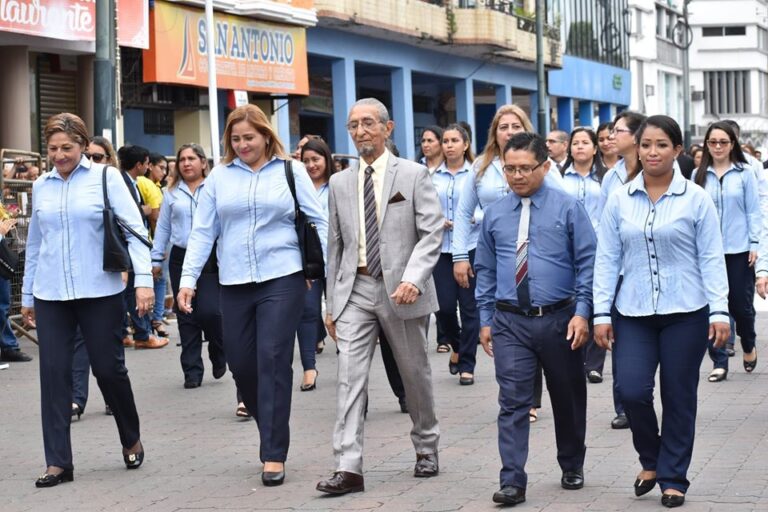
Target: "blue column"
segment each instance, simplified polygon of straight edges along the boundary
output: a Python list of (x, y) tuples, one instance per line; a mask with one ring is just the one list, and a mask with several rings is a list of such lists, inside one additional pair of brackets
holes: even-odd
[[(456, 105), (457, 121), (466, 121), (472, 127), (474, 134), (478, 129), (475, 125), (475, 111), (474, 98), (473, 79), (469, 78), (458, 81), (455, 86)], [(476, 154), (475, 143), (475, 137), (473, 137), (472, 144), (472, 150)]]
[(411, 160), (415, 159), (415, 144), (413, 110), (412, 75), (410, 68), (397, 68), (392, 71), (391, 78), (392, 110), (392, 117), (395, 123), (394, 134), (394, 141), (402, 157)]
[(600, 103), (598, 107), (599, 111), (599, 117), (600, 123), (610, 122), (614, 118), (612, 104), (608, 103)]
[(557, 102), (558, 120), (558, 129), (569, 133), (573, 130), (574, 110), (573, 100), (570, 98), (558, 98)]
[(592, 126), (593, 122), (593, 117), (594, 107), (592, 101), (579, 101), (579, 124), (582, 126)]
[(498, 85), (495, 87), (496, 97), (496, 108), (497, 110), (503, 106), (512, 103), (512, 99), (511, 88), (509, 85)]
[(545, 136), (550, 130), (549, 100), (549, 96), (544, 98), (544, 109), (547, 115), (545, 117), (545, 127), (539, 128), (538, 124), (538, 109), (539, 101), (537, 92), (531, 92), (529, 96), (530, 109), (529, 116), (534, 128), (535, 132)]
[(346, 123), (350, 109), (356, 100), (356, 88), (355, 63), (353, 59), (345, 58), (333, 61), (331, 69), (333, 96), (334, 147), (333, 149), (336, 153), (355, 154), (355, 150), (346, 128)]
[(274, 101), (274, 106), (277, 116), (277, 120), (278, 136), (289, 153), (292, 151), (293, 147), (292, 141), (290, 139), (290, 118), (288, 100), (286, 99), (278, 99)]

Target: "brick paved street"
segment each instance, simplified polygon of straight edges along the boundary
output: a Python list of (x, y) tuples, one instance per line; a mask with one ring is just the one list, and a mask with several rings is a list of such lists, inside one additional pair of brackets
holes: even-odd
[[(498, 486), (499, 463), (496, 440), (496, 387), (491, 359), (480, 353), (475, 386), (459, 387), (457, 378), (447, 373), (447, 355), (430, 351), (438, 413), (441, 424), (440, 476), (433, 479), (413, 479), (414, 454), (409, 437), (410, 419), (400, 412), (386, 382), (380, 357), (376, 356), (371, 377), (371, 403), (365, 438), (365, 493), (338, 498), (322, 497), (313, 487), (333, 469), (331, 434), (334, 417), (335, 354), (331, 346), (319, 357), (318, 390), (308, 393), (298, 393), (301, 371), (296, 354), (291, 446), (285, 486), (267, 489), (261, 485), (257, 430), (254, 422), (235, 419), (234, 387), (230, 377), (215, 382), (207, 375), (200, 389), (184, 390), (175, 340), (160, 351), (127, 351), (127, 361), (141, 418), (147, 460), (139, 471), (126, 472), (113, 419), (103, 414), (104, 403), (93, 379), (86, 414), (72, 425), (76, 482), (51, 489), (35, 489), (34, 479), (44, 468), (40, 419), (37, 363), (15, 364), (0, 373), (2, 428), (0, 439), (0, 511), (84, 511), (361, 510), (394, 511), (495, 510), (490, 498)], [(746, 375), (740, 365), (740, 351), (732, 361), (728, 381), (710, 385), (705, 378), (711, 366), (707, 358), (702, 367), (698, 432), (685, 511), (733, 512), (768, 509), (768, 360), (762, 358), (754, 375)], [(634, 498), (631, 485), (639, 468), (628, 431), (610, 430), (612, 415), (610, 376), (603, 384), (589, 386), (588, 432), (584, 490), (567, 492), (560, 488), (551, 412), (546, 395), (539, 422), (532, 427), (528, 501), (517, 509), (534, 511), (630, 511), (661, 510), (658, 490), (642, 498)], [(766, 333), (768, 314), (761, 312), (758, 333)], [(22, 348), (37, 356), (36, 346), (22, 340)], [(768, 354), (765, 336), (759, 344), (760, 354)]]

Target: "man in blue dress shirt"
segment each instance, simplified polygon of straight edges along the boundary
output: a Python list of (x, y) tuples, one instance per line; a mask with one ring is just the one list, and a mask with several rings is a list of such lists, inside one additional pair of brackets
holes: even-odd
[(512, 192), (486, 209), (475, 259), (477, 282), (476, 292), (481, 322), (480, 340), (486, 353), (494, 358), (497, 381), (500, 387), (498, 429), (501, 460), (500, 489), (493, 496), (493, 502), (512, 505), (525, 501), (527, 478), (524, 468), (528, 454), (529, 422), (528, 415), (533, 399), (534, 372), (539, 361), (543, 367), (553, 409), (559, 463), (563, 472), (561, 486), (569, 490), (583, 488), (583, 465), (585, 453), (586, 383), (583, 374), (583, 345), (587, 339), (592, 306), (592, 281), (596, 239), (589, 217), (581, 204), (563, 190), (544, 182), (550, 168), (545, 141), (536, 134), (522, 133), (512, 137), (503, 151), (503, 170)]

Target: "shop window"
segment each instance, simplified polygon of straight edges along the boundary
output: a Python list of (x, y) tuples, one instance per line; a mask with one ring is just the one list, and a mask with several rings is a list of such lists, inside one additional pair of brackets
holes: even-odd
[(174, 135), (174, 112), (171, 110), (166, 110), (144, 109), (144, 130), (145, 134), (158, 135)]

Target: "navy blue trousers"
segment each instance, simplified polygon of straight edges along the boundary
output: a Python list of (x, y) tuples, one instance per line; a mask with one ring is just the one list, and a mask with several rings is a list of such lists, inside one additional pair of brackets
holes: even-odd
[(35, 310), (38, 329), (42, 422), (46, 464), (67, 469), (73, 468), (70, 434), (74, 340), (79, 326), (86, 346), (92, 370), (106, 402), (112, 409), (119, 433), (121, 445), (125, 448), (133, 447), (140, 438), (139, 419), (125, 362), (122, 340), (123, 294), (118, 294), (105, 297), (64, 301), (47, 301), (35, 298)]
[[(618, 369), (619, 393), (632, 430), (633, 442), (643, 469), (657, 472), (657, 479), (662, 491), (672, 488), (685, 493), (690, 483), (686, 478), (694, 443), (699, 371), (706, 350), (709, 325), (708, 306), (695, 312), (641, 317), (628, 317), (618, 314), (614, 324), (615, 337), (614, 352)], [(654, 406), (655, 374), (659, 367), (662, 410), (662, 422), (660, 431)]]
[(565, 338), (568, 324), (576, 307), (572, 305), (560, 311), (536, 318), (531, 318), (496, 310), (492, 322), (492, 335), (496, 378), (500, 388), (499, 397), (500, 409), (498, 419), (499, 450), (502, 462), (500, 481), (501, 487), (509, 485), (525, 489), (527, 485), (527, 475), (524, 469), (528, 457), (530, 424), (528, 414), (534, 399), (534, 379), (537, 363), (541, 363), (549, 392), (554, 416), (558, 463), (563, 471), (574, 471), (583, 468), (585, 455), (586, 413), (587, 393), (583, 370), (583, 350), (571, 350), (570, 343)]
[(227, 360), (245, 404), (257, 423), (260, 435), (260, 461), (284, 462), (287, 457), (290, 438), (289, 423), (292, 394), (294, 339), (299, 320), (296, 310), (296, 304), (302, 304), (307, 289), (303, 273), (299, 272), (260, 283), (249, 283), (241, 285), (221, 286), (221, 307), (223, 323), (224, 346)]
[[(220, 287), (215, 266), (210, 261), (198, 279), (195, 297), (192, 302), (193, 313), (189, 314), (181, 312), (175, 305), (174, 308), (177, 318), (181, 347), (180, 361), (185, 380), (189, 382), (202, 382), (204, 369), (202, 357), (203, 334), (208, 343), (208, 354), (214, 370), (226, 366), (222, 337), (222, 318), (219, 297)], [(169, 270), (174, 298), (178, 296), (180, 280), (185, 252), (183, 248), (175, 246), (171, 249), (169, 260)]]
[(304, 299), (304, 304), (300, 321), (297, 331), (297, 335), (302, 366), (304, 371), (315, 369), (316, 365), (316, 351), (317, 343), (325, 338), (326, 333), (322, 316), (322, 296), (324, 288), (323, 280), (315, 280), (312, 284), (312, 288), (306, 291)]
[(87, 403), (89, 392), (89, 384), (90, 364), (87, 349), (84, 339), (78, 327), (73, 344), (74, 348), (73, 359), (72, 384), (72, 402), (78, 405), (83, 413)]
[[(469, 288), (461, 288), (454, 278), (452, 254), (442, 252), (433, 270), (433, 276), (440, 310), (436, 314), (436, 319), (445, 342), (451, 345), (453, 351), (459, 355), (459, 372), (474, 373), (476, 361), (476, 354), (479, 338), (479, 314), (476, 306), (475, 293), (476, 278), (471, 278)], [(470, 264), (473, 264), (475, 250), (469, 252)], [(460, 324), (457, 316), (457, 303), (461, 320)]]

